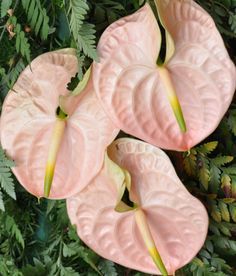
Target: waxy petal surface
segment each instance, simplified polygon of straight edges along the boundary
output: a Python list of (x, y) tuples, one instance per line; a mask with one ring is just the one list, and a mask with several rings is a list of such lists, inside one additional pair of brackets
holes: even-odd
[(100, 62), (94, 64), (94, 83), (96, 92), (104, 109), (116, 125), (124, 131), (161, 148), (177, 150), (187, 150), (201, 141), (214, 131), (229, 106), (235, 90), (236, 80), (236, 74), (235, 67), (229, 57), (222, 40), (211, 17), (198, 5), (194, 1), (182, 0), (163, 1), (162, 18), (175, 43), (175, 53), (165, 66), (168, 71), (174, 86), (183, 111), (187, 129), (187, 133), (181, 133), (166, 95), (166, 89), (160, 76), (156, 62), (160, 47), (160, 31), (150, 6), (147, 4), (135, 13), (116, 22), (105, 31), (100, 40), (98, 47)]
[[(208, 216), (202, 204), (188, 192), (179, 179), (167, 155), (159, 149), (146, 143), (133, 139), (123, 138), (115, 141), (108, 149), (109, 157), (120, 166), (130, 172), (132, 179), (132, 197), (138, 201), (144, 211), (158, 250), (170, 275), (187, 263), (195, 256), (202, 246), (206, 237), (208, 226)], [(118, 194), (116, 185), (103, 168), (99, 175), (78, 195), (67, 200), (67, 209), (71, 222), (77, 226), (78, 235), (86, 244), (103, 257), (130, 268), (150, 273), (159, 274), (145, 246), (136, 224), (133, 210), (122, 214), (114, 211)]]
[[(1, 120), (1, 140), (2, 146), (10, 157), (15, 161), (16, 165), (13, 170), (20, 183), (31, 193), (38, 197), (43, 197), (45, 169), (49, 148), (49, 144), (56, 119), (55, 113), (59, 103), (59, 95), (68, 95), (67, 84), (76, 73), (78, 66), (77, 60), (73, 50), (69, 49), (44, 54), (36, 58), (21, 74), (13, 88), (7, 96), (3, 106)], [(99, 105), (93, 89), (91, 80), (85, 90), (79, 97), (74, 99), (77, 103), (77, 107), (72, 115), (67, 119), (65, 130), (59, 150), (55, 170), (54, 178), (51, 189), (50, 198), (64, 198), (73, 195), (83, 189), (88, 183), (98, 172), (101, 169), (104, 157), (104, 152), (106, 148), (116, 136), (118, 131), (111, 122)]]

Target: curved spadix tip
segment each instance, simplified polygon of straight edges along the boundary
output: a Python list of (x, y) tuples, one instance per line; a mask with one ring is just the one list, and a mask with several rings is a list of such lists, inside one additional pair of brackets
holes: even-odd
[(44, 197), (49, 197), (52, 183), (53, 180), (54, 172), (55, 165), (51, 164), (47, 164), (46, 169), (44, 183)]

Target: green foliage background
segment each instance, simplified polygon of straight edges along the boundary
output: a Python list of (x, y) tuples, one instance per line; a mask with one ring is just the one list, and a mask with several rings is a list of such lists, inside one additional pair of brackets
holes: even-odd
[[(101, 258), (84, 245), (78, 237), (74, 228), (70, 225), (66, 212), (65, 201), (52, 201), (43, 199), (40, 203), (19, 185), (9, 169), (15, 164), (7, 158), (1, 148), (0, 153), (0, 275), (13, 275), (38, 276), (53, 275), (68, 276), (84, 275), (88, 276), (99, 275), (111, 276), (122, 275), (131, 275), (140, 276), (144, 274), (124, 268)], [(145, 1), (131, 0), (122, 0), (118, 1), (108, 0), (2, 0), (0, 4), (0, 106), (8, 91), (12, 87), (20, 73), (32, 59), (42, 53), (65, 47), (75, 47), (80, 61), (80, 69), (78, 75), (78, 80), (82, 78), (84, 72), (89, 66), (92, 60), (97, 60), (96, 46), (98, 39), (106, 27), (114, 21), (137, 10)], [(176, 275), (215, 275), (222, 276), (236, 275), (236, 99), (229, 110), (216, 131), (202, 144), (186, 153), (168, 152), (181, 179), (191, 193), (200, 199), (208, 210), (210, 223), (208, 237), (204, 246), (197, 256), (189, 265), (178, 271)], [(198, 0), (199, 4), (211, 14), (224, 40), (232, 59), (236, 62), (236, 0)]]

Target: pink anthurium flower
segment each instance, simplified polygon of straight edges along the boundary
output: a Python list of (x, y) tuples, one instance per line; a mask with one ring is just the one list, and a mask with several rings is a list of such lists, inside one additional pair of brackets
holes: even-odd
[(98, 46), (100, 62), (94, 64), (94, 83), (96, 92), (105, 111), (117, 126), (126, 132), (161, 148), (177, 150), (188, 150), (205, 138), (215, 130), (228, 107), (234, 94), (236, 80), (235, 67), (229, 57), (221, 37), (211, 17), (197, 4), (191, 0), (178, 0), (164, 1), (156, 0), (156, 6), (166, 35), (166, 53), (164, 61), (161, 65), (157, 62), (159, 56), (162, 38), (158, 23), (150, 6), (146, 4), (135, 13), (119, 20), (107, 28), (100, 40)]
[[(185, 265), (195, 256), (202, 246), (206, 237), (208, 226), (208, 215), (202, 204), (188, 192), (177, 176), (175, 171), (168, 157), (162, 150), (143, 142), (128, 138), (115, 140), (108, 149), (108, 155), (111, 160), (105, 158), (104, 167), (100, 172), (82, 192), (71, 198), (67, 199), (67, 209), (71, 223), (76, 225), (79, 237), (90, 247), (103, 257), (125, 266), (148, 273), (167, 275), (174, 274), (177, 269)], [(135, 203), (129, 207), (122, 199), (126, 187), (129, 192), (129, 200)]]
[[(65, 49), (45, 54), (38, 57), (22, 72), (12, 90), (8, 93), (2, 109), (1, 124), (1, 142), (8, 155), (15, 161), (16, 165), (13, 171), (21, 184), (31, 193), (38, 197), (44, 196), (56, 199), (69, 197), (83, 189), (102, 167), (105, 149), (114, 139), (118, 131), (107, 117), (98, 103), (94, 92), (91, 78), (87, 79), (88, 83), (82, 87), (83, 92), (77, 96), (68, 96), (67, 84), (76, 73), (78, 68), (77, 58), (73, 49)], [(78, 89), (82, 90), (80, 83)], [(64, 109), (58, 108), (59, 104)]]

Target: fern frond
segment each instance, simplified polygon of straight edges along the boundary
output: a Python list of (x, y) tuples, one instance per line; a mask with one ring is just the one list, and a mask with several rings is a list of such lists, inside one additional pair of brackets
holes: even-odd
[(225, 174), (236, 175), (236, 164), (233, 165), (227, 168), (224, 168), (223, 170)]
[(21, 72), (25, 69), (25, 65), (23, 59), (20, 58), (17, 63), (16, 63), (12, 69), (8, 74), (8, 76), (10, 83), (10, 88), (12, 88), (19, 76)]
[(25, 35), (24, 31), (21, 30), (21, 26), (22, 25), (18, 24), (16, 26), (16, 49), (19, 54), (20, 52), (22, 56), (25, 57), (28, 62), (30, 62), (30, 46), (28, 42), (28, 40)]
[(230, 214), (233, 221), (236, 223), (236, 203), (232, 204), (229, 206), (229, 208)]
[(95, 29), (95, 25), (84, 22), (86, 16), (89, 10), (89, 7), (86, 0), (77, 1), (75, 0), (70, 0), (68, 12), (68, 14), (70, 18), (70, 29), (74, 39), (77, 44), (78, 50), (83, 52), (85, 56), (87, 56), (93, 59), (93, 60), (97, 60), (96, 44)]
[(102, 276), (102, 275), (98, 269), (96, 265), (91, 257), (91, 250), (86, 248), (87, 247), (82, 246), (78, 246), (77, 248), (77, 252), (78, 256), (80, 256), (92, 269), (98, 273), (98, 275)]
[(229, 175), (223, 173), (221, 177), (221, 188), (222, 188), (224, 192), (226, 197), (229, 198), (230, 198), (231, 194), (231, 179)]
[(210, 200), (208, 205), (208, 209), (209, 207), (211, 217), (215, 220), (214, 221), (218, 222), (218, 223), (222, 221), (222, 218), (221, 213), (216, 201), (214, 200)]
[(85, 23), (84, 23), (82, 28), (79, 30), (78, 35), (78, 44), (79, 50), (82, 50), (85, 55), (93, 59), (94, 60), (98, 60), (98, 58), (96, 50), (95, 39), (96, 39), (95, 34), (96, 30), (95, 32), (94, 26), (93, 24)]
[(10, 89), (12, 89), (12, 88), (16, 81), (19, 75), (23, 70), (25, 67), (24, 61), (21, 57), (12, 68), (8, 74), (6, 73), (5, 69), (0, 67), (0, 83), (1, 99), (5, 98), (5, 97)]
[(227, 253), (234, 256), (236, 255), (236, 241), (232, 240), (231, 240), (227, 237), (223, 237), (223, 236), (219, 238), (218, 236), (215, 236), (212, 238), (214, 243), (215, 247), (218, 247), (219, 250), (227, 250)]
[(89, 9), (89, 7), (86, 0), (79, 0), (81, 1), (74, 0), (70, 0), (69, 4), (69, 8), (68, 12), (70, 15), (70, 28), (72, 33), (75, 40), (76, 42), (78, 39), (78, 33), (82, 26), (86, 15)]
[(218, 144), (218, 142), (216, 141), (212, 141), (214, 142), (209, 142), (199, 146), (200, 147), (198, 147), (195, 149), (201, 153), (205, 154), (209, 154), (216, 149), (216, 148)]
[(225, 260), (221, 258), (215, 253), (203, 248), (200, 252), (198, 257), (195, 257), (190, 264), (183, 269), (183, 270), (186, 274), (183, 275), (202, 276), (228, 276), (232, 275), (233, 276), (230, 266), (226, 264)]
[(14, 190), (14, 185), (11, 172), (9, 168), (5, 168), (1, 167), (0, 170), (0, 181), (2, 189), (8, 194), (11, 198), (16, 199), (15, 188)]
[(8, 167), (12, 167), (14, 166), (14, 162), (7, 157), (3, 149), (0, 147), (0, 161), (2, 165)]
[(209, 182), (210, 190), (211, 192), (217, 194), (219, 190), (220, 186), (220, 182), (221, 176), (222, 171), (214, 164), (210, 163), (210, 184)]
[(236, 199), (236, 177), (235, 176), (231, 176), (231, 196)]
[(184, 159), (183, 163), (185, 170), (189, 176), (195, 176), (197, 165), (197, 159), (196, 154), (195, 154), (191, 152), (189, 153), (191, 154), (186, 155)]
[(228, 22), (230, 26), (232, 31), (233, 31), (234, 34), (236, 34), (236, 14), (231, 12), (229, 14), (229, 18)]
[(21, 26), (18, 22), (17, 24), (17, 19), (15, 16), (11, 16), (8, 21), (7, 24), (11, 25), (15, 28), (13, 29), (15, 36), (14, 36), (16, 39), (15, 45), (17, 53), (19, 53), (23, 56), (21, 57), (25, 57), (28, 62), (30, 63), (30, 45), (24, 31), (23, 32)]
[[(13, 162), (6, 157), (4, 152), (0, 147), (0, 186), (11, 198), (16, 199), (16, 197), (13, 179), (12, 174), (10, 169), (13, 165), (14, 167), (14, 162)], [(1, 198), (0, 200), (0, 206), (4, 206), (3, 201), (1, 203)], [(3, 211), (4, 207), (2, 208), (0, 207)]]
[(67, 275), (74, 276), (78, 276), (81, 275), (77, 272), (71, 267), (65, 267), (61, 266), (60, 271), (60, 275), (65, 275), (65, 276)]
[(0, 75), (1, 79), (0, 84), (8, 84), (6, 85), (10, 86), (10, 83), (8, 77), (6, 73), (6, 70), (4, 68), (0, 67)]
[(0, 210), (5, 211), (5, 208), (3, 200), (3, 195), (1, 191), (0, 192)]
[(63, 256), (66, 257), (70, 257), (77, 254), (77, 253), (76, 249), (77, 245), (76, 243), (72, 243), (68, 245), (67, 246), (64, 242), (63, 245)]
[(29, 24), (37, 36), (39, 33), (42, 40), (46, 40), (48, 36), (49, 32), (49, 17), (48, 17), (46, 9), (42, 7), (41, 1), (37, 0), (22, 0), (21, 2), (27, 16), (27, 17)]
[(207, 192), (208, 189), (210, 177), (209, 162), (209, 160), (208, 159), (203, 157), (204, 156), (199, 156), (199, 167), (200, 167), (198, 176), (201, 183)]
[(25, 247), (24, 240), (21, 232), (13, 217), (12, 217), (8, 215), (7, 215), (5, 223), (6, 231), (10, 233), (11, 235), (11, 236), (15, 237), (18, 242), (22, 247), (23, 248)]
[[(210, 212), (211, 216), (215, 222), (213, 224), (215, 223), (215, 227), (218, 227), (221, 231), (222, 233), (222, 229), (226, 227), (228, 230), (226, 231), (227, 233), (231, 231), (234, 232), (236, 231), (236, 226), (234, 223), (236, 220), (236, 199), (230, 198), (224, 198), (226, 199), (221, 199), (209, 200), (207, 205)], [(226, 235), (231, 236), (231, 234), (227, 234), (223, 233)], [(220, 227), (219, 223), (223, 223)], [(234, 228), (231, 227), (234, 226)]]
[(1, 7), (0, 6), (1, 10), (0, 18), (2, 18), (7, 15), (7, 12), (10, 7), (12, 4), (12, 0), (2, 0)]
[(220, 200), (218, 204), (221, 214), (223, 220), (227, 222), (230, 222), (230, 215), (227, 204), (225, 203), (221, 200)]
[(98, 267), (103, 274), (104, 275), (114, 276), (118, 276), (118, 274), (115, 267), (114, 263), (108, 260), (102, 260), (99, 264), (99, 266)]
[(236, 197), (236, 165), (232, 164), (231, 166), (225, 167), (225, 166), (233, 161), (234, 157), (229, 155), (223, 156), (220, 153), (218, 156), (211, 158), (207, 155), (214, 151), (218, 144), (217, 142), (209, 142), (198, 147), (191, 149), (188, 154), (184, 153), (183, 157), (184, 157), (183, 163), (185, 171), (188, 175), (198, 179), (206, 191), (216, 194), (220, 191), (220, 187), (224, 192), (227, 197)]
[(233, 156), (226, 156), (218, 155), (217, 157), (212, 159), (212, 162), (217, 166), (223, 166), (227, 164), (232, 162), (234, 158)]

